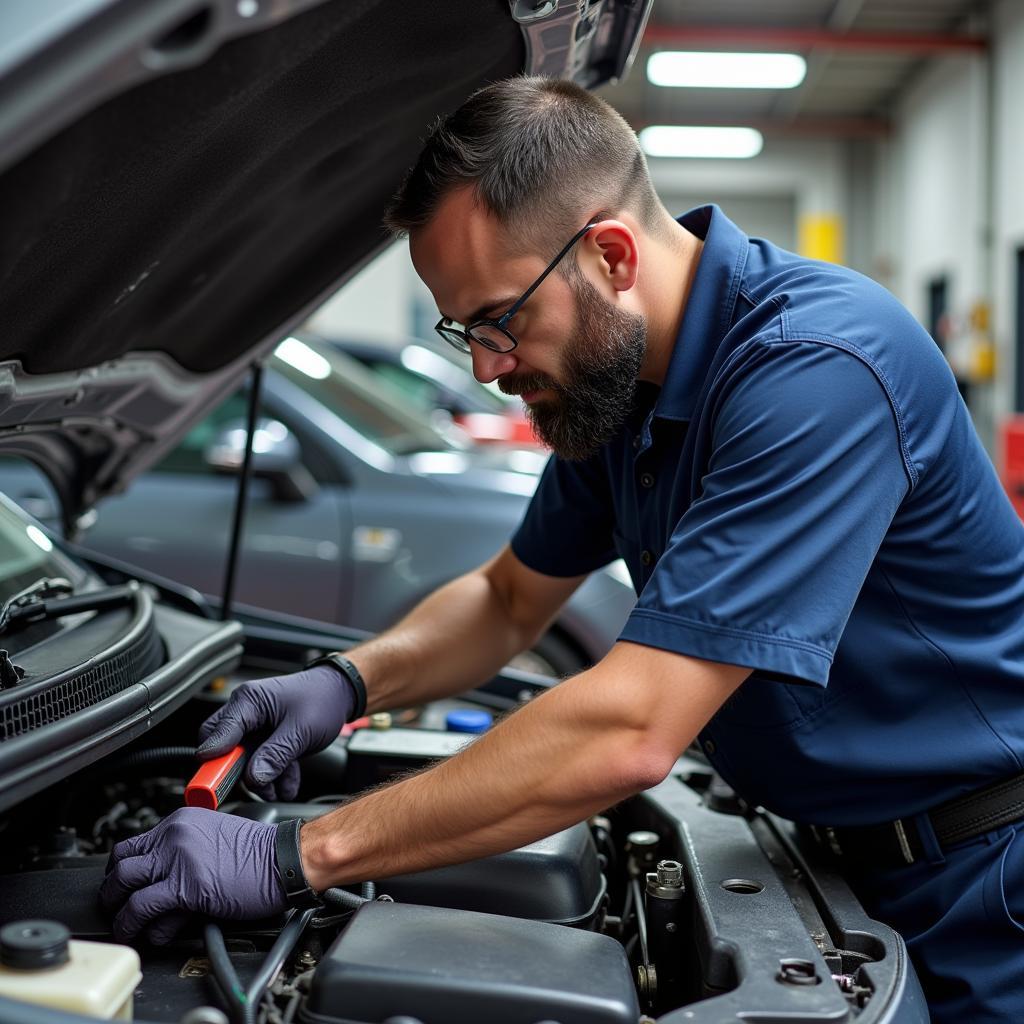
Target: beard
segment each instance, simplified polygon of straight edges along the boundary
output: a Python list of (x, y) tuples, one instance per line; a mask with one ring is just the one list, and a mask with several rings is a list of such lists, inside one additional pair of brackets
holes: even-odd
[(632, 407), (639, 370), (646, 351), (647, 332), (645, 317), (621, 310), (608, 303), (581, 274), (571, 284), (577, 307), (577, 323), (563, 354), (562, 383), (542, 374), (527, 374), (502, 378), (497, 384), (504, 393), (514, 395), (546, 388), (554, 393), (554, 399), (538, 401), (527, 406), (527, 416), (537, 436), (562, 459), (585, 461), (619, 433)]

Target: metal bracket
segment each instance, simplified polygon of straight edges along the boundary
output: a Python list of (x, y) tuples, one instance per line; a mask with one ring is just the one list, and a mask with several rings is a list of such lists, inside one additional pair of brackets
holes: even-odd
[(8, 651), (0, 649), (0, 688), (4, 689), (8, 689), (17, 685), (25, 676), (25, 671), (19, 666), (14, 663), (10, 656)]
[(509, 0), (510, 16), (520, 26), (526, 47), (525, 74), (567, 79), (589, 89), (617, 80), (626, 74), (636, 54), (653, 0)]

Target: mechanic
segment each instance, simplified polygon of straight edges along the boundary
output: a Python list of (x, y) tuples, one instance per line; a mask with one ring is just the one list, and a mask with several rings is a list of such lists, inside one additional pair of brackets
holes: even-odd
[(1001, 488), (943, 358), (928, 334), (885, 289), (844, 268), (805, 260), (743, 233), (712, 205), (673, 219), (657, 198), (634, 133), (604, 101), (564, 82), (522, 77), (488, 86), (435, 126), (388, 214), (391, 229), (409, 236), (413, 263), (444, 313), (437, 330), (472, 357), (475, 375), (523, 398), (536, 429), (554, 451), (518, 532), (492, 561), (441, 588), (387, 633), (298, 673), (245, 684), (203, 726), (200, 757), (222, 755), (245, 737), (267, 737), (247, 766), (249, 781), (267, 798), (290, 799), (298, 789), (298, 757), (327, 747), (345, 722), (368, 712), (415, 705), (470, 689), (532, 644), (587, 574), (621, 555), (640, 595), (617, 644), (601, 662), (534, 699), (452, 759), (355, 800), (308, 824), (269, 825), (210, 811), (187, 808), (115, 848), (102, 893), (119, 937), (167, 941), (191, 914), (256, 918), (302, 904), (327, 887), (439, 866), (512, 849), (571, 825), (663, 780), (695, 737), (716, 770), (746, 799), (806, 825), (838, 858), (868, 911), (904, 934), (937, 1021), (1024, 1021), (1024, 842), (1015, 844), (1024, 802), (1024, 530)]

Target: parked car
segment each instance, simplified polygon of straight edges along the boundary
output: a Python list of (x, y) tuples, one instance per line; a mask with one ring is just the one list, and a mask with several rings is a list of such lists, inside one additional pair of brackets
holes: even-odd
[[(180, 804), (199, 724), (242, 679), (295, 670), (319, 652), (350, 644), (346, 630), (249, 609), (220, 620), (197, 592), (81, 552), (0, 497), (0, 1024), (58, 1024), (132, 1016), (139, 1022), (468, 1022), (637, 1024), (642, 1012), (694, 1024), (740, 1020), (925, 1024), (927, 1012), (901, 936), (867, 917), (840, 878), (784, 822), (738, 803), (699, 761), (683, 758), (662, 785), (528, 848), (440, 871), (389, 879), (378, 900), (334, 893), (324, 910), (250, 922), (199, 922), (164, 947), (118, 945), (96, 901), (111, 845), (150, 828)], [(201, 419), (231, 397), (259, 360), (380, 245), (380, 214), (432, 117), (455, 107), (481, 83), (520, 71), (566, 76), (592, 87), (625, 73), (650, 5), (644, 2), (407, 4), (391, 0), (148, 0), (53, 0), (0, 7), (0, 453), (33, 460), (53, 483), (63, 532), (78, 535), (93, 508), (172, 454)], [(402, 710), (391, 729), (360, 729), (306, 762), (298, 803), (257, 802), (240, 789), (219, 810), (267, 821), (309, 817), (399, 771), (451, 754), (473, 736), (444, 730), (448, 710), (511, 710), (553, 682), (509, 669), (458, 701)], [(323, 486), (333, 463), (309, 461), (301, 435), (304, 475), (284, 448), (253, 489), (293, 496), (292, 548), (302, 554), (310, 506), (297, 495)], [(220, 498), (181, 509), (198, 545), (222, 529)], [(266, 453), (285, 443), (272, 420), (248, 434)], [(452, 463), (464, 453), (428, 451)], [(223, 459), (238, 458), (232, 438)]]
[[(284, 339), (267, 362), (254, 457), (255, 480), (248, 507), (236, 596), (248, 605), (373, 632), (386, 628), (439, 585), (492, 557), (513, 534), (547, 458), (536, 450), (484, 448), (436, 430), (427, 417), (403, 405), (372, 372), (330, 344), (306, 335)], [(224, 585), (238, 469), (245, 449), (247, 394), (243, 388), (201, 419), (175, 448), (124, 493), (104, 500), (82, 541), (86, 547), (183, 583), (217, 601)], [(626, 567), (620, 562), (591, 576), (573, 596), (553, 627), (513, 664), (555, 677), (572, 673), (602, 657), (613, 644), (636, 598)], [(41, 518), (56, 521), (56, 502), (30, 464), (0, 461), (0, 489)]]
[(495, 385), (484, 385), (476, 380), (467, 361), (458, 362), (442, 350), (441, 346), (417, 340), (395, 347), (332, 337), (331, 341), (343, 351), (371, 369), (417, 407), (428, 413), (440, 412), (448, 416), (477, 442), (538, 446), (540, 442), (526, 416), (521, 399), (503, 394)]

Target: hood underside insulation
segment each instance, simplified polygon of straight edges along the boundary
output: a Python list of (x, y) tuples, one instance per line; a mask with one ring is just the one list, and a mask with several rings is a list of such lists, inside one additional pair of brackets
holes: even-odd
[(434, 116), (457, 107), (475, 88), (523, 69), (524, 41), (505, 0), (410, 4), (401, 0), (333, 0), (267, 29), (226, 42), (203, 64), (147, 80), (108, 100), (10, 167), (0, 178), (0, 361), (20, 359), (26, 372), (40, 374), (93, 366), (132, 351), (162, 350), (187, 370), (203, 373), (224, 368), (358, 267), (385, 239), (380, 217)]

